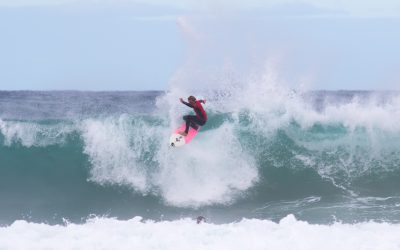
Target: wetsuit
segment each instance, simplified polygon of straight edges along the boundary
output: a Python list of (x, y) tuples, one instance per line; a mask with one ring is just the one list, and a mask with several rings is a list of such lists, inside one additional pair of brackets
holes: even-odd
[(189, 107), (193, 108), (196, 114), (197, 115), (187, 115), (182, 118), (186, 121), (186, 124), (185, 133), (188, 133), (189, 129), (189, 125), (190, 126), (196, 130), (198, 129), (198, 125), (201, 126), (203, 126), (207, 121), (207, 115), (202, 105), (200, 100), (197, 100), (194, 105), (191, 105), (191, 104), (184, 101), (182, 102)]

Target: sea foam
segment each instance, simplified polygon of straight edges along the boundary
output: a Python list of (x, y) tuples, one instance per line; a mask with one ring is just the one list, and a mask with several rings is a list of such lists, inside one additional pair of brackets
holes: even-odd
[(0, 249), (114, 249), (169, 249), (173, 250), (200, 249), (230, 250), (255, 249), (305, 249), (309, 250), (332, 249), (350, 250), (365, 249), (390, 250), (400, 249), (400, 225), (396, 224), (369, 222), (357, 224), (349, 224), (335, 223), (331, 225), (314, 225), (298, 220), (292, 215), (288, 215), (278, 223), (267, 220), (249, 219), (243, 219), (238, 222), (223, 224), (204, 223), (198, 224), (193, 220), (188, 218), (174, 221), (143, 221), (139, 216), (123, 222), (112, 218), (93, 218), (82, 224), (52, 225), (32, 223), (25, 221), (17, 221), (7, 227), (0, 228)]

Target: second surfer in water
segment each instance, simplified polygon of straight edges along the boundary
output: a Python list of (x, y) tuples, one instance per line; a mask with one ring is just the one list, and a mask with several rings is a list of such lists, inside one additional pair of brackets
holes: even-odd
[(189, 130), (189, 126), (197, 130), (199, 126), (203, 126), (207, 121), (207, 115), (203, 107), (202, 108), (202, 103), (205, 104), (207, 100), (198, 100), (193, 96), (189, 96), (188, 99), (189, 102), (185, 102), (181, 97), (180, 100), (181, 102), (189, 107), (193, 108), (196, 114), (197, 115), (187, 115), (182, 118), (186, 121), (186, 126), (185, 131), (178, 133), (184, 136), (187, 136)]

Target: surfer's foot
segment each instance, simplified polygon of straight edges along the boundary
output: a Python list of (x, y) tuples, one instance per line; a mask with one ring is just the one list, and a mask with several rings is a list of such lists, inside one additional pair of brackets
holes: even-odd
[(179, 134), (183, 136), (187, 136), (187, 133), (183, 131), (184, 132), (179, 132)]

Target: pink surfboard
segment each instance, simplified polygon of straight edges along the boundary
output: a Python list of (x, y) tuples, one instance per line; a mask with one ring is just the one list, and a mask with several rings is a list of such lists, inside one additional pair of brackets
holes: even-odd
[(200, 125), (197, 130), (193, 129), (195, 128), (189, 127), (188, 135), (187, 136), (183, 136), (179, 134), (179, 132), (183, 132), (185, 130), (186, 124), (184, 123), (180, 125), (171, 136), (170, 139), (170, 145), (174, 147), (179, 147), (189, 143), (196, 135), (200, 129)]

